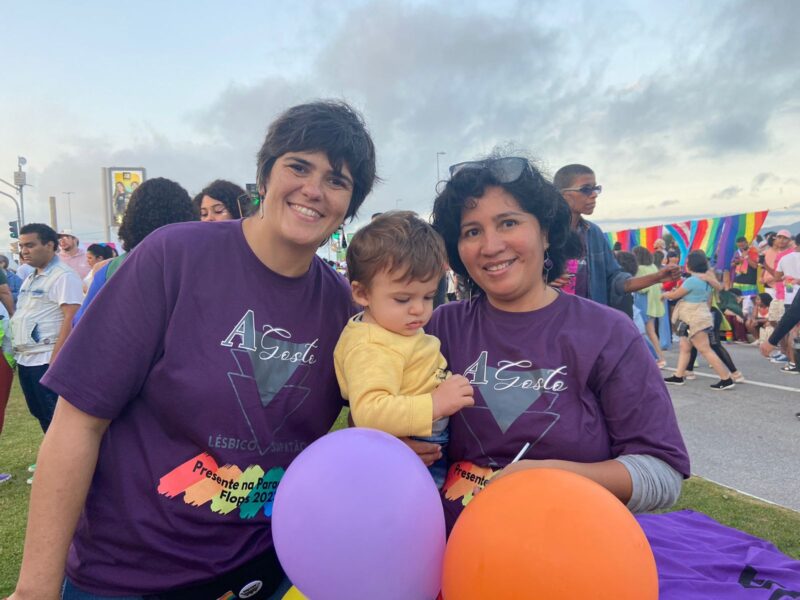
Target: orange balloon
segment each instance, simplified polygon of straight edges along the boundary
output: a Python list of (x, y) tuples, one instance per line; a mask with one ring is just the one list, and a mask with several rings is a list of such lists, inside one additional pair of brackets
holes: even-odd
[(454, 526), (445, 551), (442, 592), (444, 600), (527, 600), (531, 599), (658, 600), (658, 578), (654, 556), (644, 533), (628, 509), (606, 489), (591, 480), (570, 472), (553, 469), (534, 469), (515, 473), (491, 483), (467, 505)]

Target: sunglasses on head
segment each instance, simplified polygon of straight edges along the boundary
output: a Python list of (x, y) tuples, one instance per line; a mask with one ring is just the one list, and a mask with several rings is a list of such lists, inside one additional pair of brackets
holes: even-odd
[(449, 167), (449, 171), (451, 179), (460, 173), (469, 170), (479, 170), (486, 169), (501, 183), (511, 183), (516, 181), (526, 172), (531, 172), (530, 165), (527, 159), (519, 157), (506, 157), (495, 159), (489, 159), (478, 161), (470, 161), (454, 164)]
[(578, 188), (567, 188), (560, 190), (563, 192), (569, 192), (567, 191), (575, 192), (579, 192), (586, 196), (590, 196), (593, 192), (598, 194), (602, 192), (602, 185), (597, 185), (593, 186), (589, 185), (585, 185)]

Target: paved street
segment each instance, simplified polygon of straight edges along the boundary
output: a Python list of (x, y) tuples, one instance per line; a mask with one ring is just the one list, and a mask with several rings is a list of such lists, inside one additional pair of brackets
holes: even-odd
[[(800, 420), (794, 414), (800, 412), (800, 375), (788, 375), (780, 371), (780, 365), (771, 364), (761, 356), (756, 347), (734, 344), (725, 344), (736, 365), (749, 382), (727, 391), (715, 391), (708, 387), (718, 379), (702, 358), (698, 358), (697, 379), (682, 386), (668, 386), (691, 458), (693, 473), (754, 496), (800, 511)], [(666, 353), (669, 368), (675, 367), (677, 359), (677, 343), (674, 350)]]

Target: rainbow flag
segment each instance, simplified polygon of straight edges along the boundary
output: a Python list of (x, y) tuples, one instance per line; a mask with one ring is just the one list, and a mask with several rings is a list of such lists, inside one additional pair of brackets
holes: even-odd
[(684, 264), (687, 255), (689, 251), (689, 244), (691, 237), (691, 221), (686, 221), (664, 226), (664, 232), (671, 234), (679, 248), (681, 256), (680, 259), (680, 264)]
[(614, 232), (607, 232), (606, 234), (609, 244), (612, 248), (616, 242), (620, 242), (622, 250), (628, 252), (635, 246), (643, 246), (652, 252), (655, 240), (661, 237), (662, 233), (662, 226), (658, 226), (644, 227), (636, 229), (625, 230)]
[(632, 230), (633, 234), (636, 239), (636, 243), (631, 246), (641, 246), (653, 253), (654, 244), (657, 239), (661, 238), (663, 228), (660, 224), (656, 226), (644, 227)]
[(767, 218), (768, 211), (760, 211), (758, 212), (741, 214), (725, 217), (721, 234), (717, 247), (717, 254), (715, 266), (720, 269), (726, 269), (730, 264), (736, 250), (736, 238), (745, 237), (750, 243), (759, 232)]
[(723, 217), (696, 220), (691, 222), (690, 251), (701, 250), (705, 252), (706, 256), (713, 260), (722, 229)]
[(654, 241), (668, 232), (675, 239), (681, 254), (680, 264), (684, 264), (688, 253), (694, 250), (703, 250), (718, 268), (723, 268), (730, 263), (736, 248), (735, 239), (743, 236), (751, 242), (759, 232), (768, 215), (768, 211), (757, 212), (680, 222), (661, 226), (655, 226), (605, 233), (612, 249), (615, 242), (620, 242), (623, 251), (628, 251), (635, 246), (640, 245), (652, 250)]

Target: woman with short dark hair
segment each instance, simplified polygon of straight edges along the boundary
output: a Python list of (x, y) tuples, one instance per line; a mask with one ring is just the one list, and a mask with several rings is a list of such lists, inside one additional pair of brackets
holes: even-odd
[(287, 467), (302, 449), (329, 431), (342, 407), (332, 359), (334, 346), (353, 309), (348, 284), (316, 256), (316, 249), (360, 206), (375, 181), (375, 150), (362, 118), (343, 102), (317, 102), (288, 109), (272, 123), (258, 159), (259, 211), (245, 219), (209, 224), (181, 223), (160, 228), (138, 244), (94, 302), (44, 382), (61, 395), (53, 424), (40, 450), (21, 573), (15, 598), (58, 598), (63, 585), (65, 600), (157, 597), (170, 600), (217, 598), (246, 589), (251, 600), (269, 598), (285, 578), (272, 543), (271, 518), (275, 490)]

